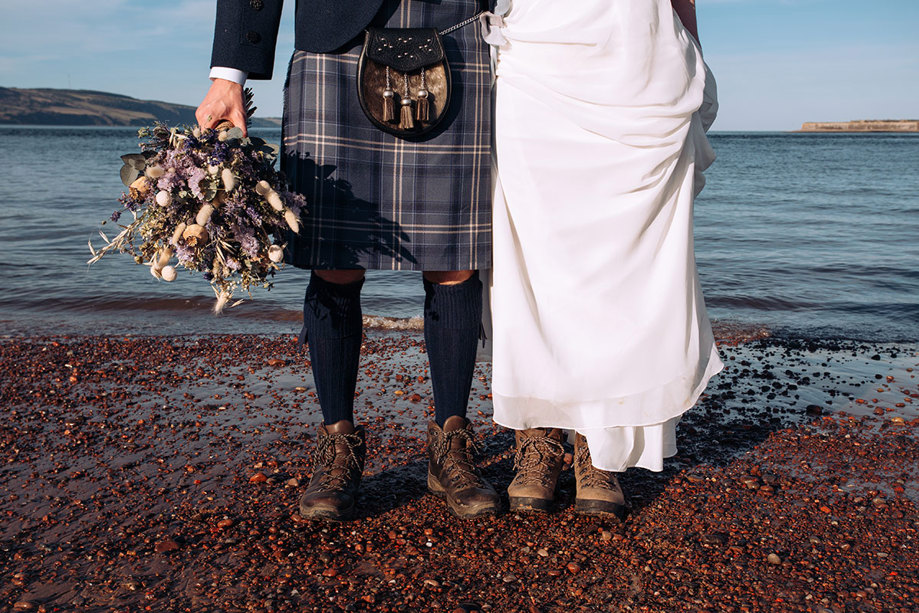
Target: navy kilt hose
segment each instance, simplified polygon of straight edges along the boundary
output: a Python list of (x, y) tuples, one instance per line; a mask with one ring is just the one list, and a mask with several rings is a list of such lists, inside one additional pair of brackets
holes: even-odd
[[(362, 111), (357, 97), (356, 73), (363, 37), (333, 53), (318, 53), (296, 50), (290, 62), (284, 97), (282, 168), (296, 191), (303, 193), (309, 205), (299, 235), (291, 235), (287, 251), (288, 261), (297, 267), (320, 269), (465, 270), (491, 267), (491, 79), (488, 47), (481, 38), (477, 22), (443, 37), (454, 84), (447, 118), (431, 133), (418, 140), (405, 140), (386, 133), (373, 126)], [(386, 0), (373, 25), (393, 27), (437, 27), (439, 31), (475, 14), (478, 3), (472, 0), (442, 0), (438, 3), (409, 0)]]

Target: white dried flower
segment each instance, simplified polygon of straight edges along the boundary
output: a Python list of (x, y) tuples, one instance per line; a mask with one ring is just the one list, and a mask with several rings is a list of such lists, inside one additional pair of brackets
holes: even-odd
[(187, 227), (187, 223), (181, 222), (176, 227), (172, 236), (171, 242), (176, 245), (181, 238), (184, 232)]
[(175, 280), (177, 276), (177, 272), (175, 268), (171, 265), (167, 265), (162, 269), (161, 273), (162, 279), (168, 282), (171, 282)]
[(219, 169), (219, 165), (208, 165), (207, 168), (207, 172), (211, 175), (216, 175)]
[(269, 260), (275, 263), (280, 263), (283, 259), (283, 248), (278, 245), (271, 245), (268, 250), (268, 256)]
[(196, 126), (192, 129), (192, 133), (195, 138), (199, 138), (201, 134), (200, 126)]
[(158, 259), (153, 266), (161, 271), (166, 267), (170, 260), (173, 254), (173, 250), (171, 248), (167, 247), (161, 250), (158, 255)]
[(204, 204), (199, 210), (196, 216), (196, 224), (200, 226), (204, 226), (210, 218), (214, 210), (214, 206), (210, 204)]
[(284, 210), (284, 205), (282, 199), (276, 191), (272, 190), (266, 196), (266, 200), (275, 211), (280, 212)]
[(157, 179), (161, 177), (165, 174), (165, 169), (158, 165), (147, 167), (145, 172), (146, 176), (152, 179)]
[(225, 191), (228, 192), (232, 191), (234, 189), (236, 180), (231, 170), (225, 167), (221, 172), (221, 179), (223, 183)]
[(300, 226), (299, 225), (299, 219), (291, 210), (287, 209), (284, 213), (284, 218), (291, 230), (295, 233), (299, 233)]
[(151, 275), (158, 279), (162, 278), (161, 277), (161, 271), (156, 266), (152, 264), (150, 268)]
[(273, 191), (271, 186), (268, 182), (264, 180), (260, 180), (255, 186), (255, 190), (258, 195), (265, 196), (272, 191)]
[(156, 195), (155, 200), (157, 204), (163, 207), (166, 207), (170, 205), (172, 201), (172, 196), (170, 192), (166, 190), (160, 190)]
[(220, 142), (224, 142), (228, 139), (228, 135), (226, 130), (221, 130), (220, 132), (219, 130), (217, 137)]

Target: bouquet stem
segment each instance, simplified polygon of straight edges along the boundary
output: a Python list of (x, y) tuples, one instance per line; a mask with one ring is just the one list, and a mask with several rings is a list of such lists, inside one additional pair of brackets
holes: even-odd
[(225, 307), (231, 296), (231, 293), (224, 290), (214, 290), (218, 300), (214, 303), (213, 311), (215, 315), (219, 315), (223, 313)]

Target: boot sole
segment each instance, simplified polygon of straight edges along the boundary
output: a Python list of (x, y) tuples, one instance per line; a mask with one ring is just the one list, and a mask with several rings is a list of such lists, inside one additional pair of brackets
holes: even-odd
[(428, 472), (427, 484), (429, 493), (440, 499), (444, 500), (450, 513), (456, 517), (462, 519), (470, 519), (489, 515), (496, 516), (499, 509), (487, 506), (477, 507), (465, 507), (458, 505), (448, 497), (446, 492), (435, 478)]
[(299, 508), (299, 514), (303, 519), (310, 520), (317, 520), (333, 522), (346, 522), (354, 519), (356, 508), (356, 504), (342, 511), (338, 511), (331, 509), (326, 509), (318, 508), (306, 509), (302, 507)]
[(621, 521), (624, 520), (627, 514), (627, 506), (619, 504), (596, 500), (575, 500), (574, 510), (577, 514), (590, 516), (615, 517)]
[(544, 499), (528, 497), (509, 497), (509, 511), (517, 512), (550, 513), (554, 504), (554, 500), (550, 499)]

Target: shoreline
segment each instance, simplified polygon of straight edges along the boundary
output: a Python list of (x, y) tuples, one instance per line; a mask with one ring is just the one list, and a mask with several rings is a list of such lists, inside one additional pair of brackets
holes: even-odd
[[(278, 300), (270, 300), (260, 296), (251, 298), (217, 316), (212, 313), (213, 297), (201, 296), (166, 296), (152, 298), (144, 297), (141, 308), (132, 308), (137, 302), (133, 298), (96, 302), (77, 299), (55, 299), (53, 309), (38, 301), (18, 305), (0, 300), (0, 341), (9, 338), (31, 338), (38, 330), (43, 335), (95, 337), (120, 336), (205, 336), (225, 334), (247, 334), (269, 335), (298, 334), (302, 323), (302, 310), (293, 308)], [(749, 317), (739, 318), (713, 316), (712, 323), (716, 341), (735, 343), (775, 336), (790, 339), (838, 340), (904, 343), (919, 342), (919, 335), (907, 333), (903, 325), (884, 326), (876, 325), (863, 330), (850, 324), (833, 328), (800, 326), (791, 322), (782, 324), (751, 321)], [(422, 296), (399, 296), (402, 303), (393, 309), (381, 304), (379, 296), (374, 296), (364, 309), (363, 324), (365, 330), (385, 332), (413, 331), (419, 333), (423, 331)]]
[[(367, 425), (369, 454), (358, 520), (347, 524), (304, 523), (296, 513), (296, 501), (310, 475), (309, 455), (319, 415), (305, 353), (296, 352), (294, 335), (13, 337), (0, 342), (4, 418), (0, 424), (0, 550), (0, 574), (12, 579), (0, 585), (0, 609), (93, 611), (178, 610), (261, 611), (315, 610), (424, 611), (711, 610), (785, 611), (914, 610), (919, 597), (919, 543), (914, 537), (919, 504), (919, 344), (760, 338), (723, 331), (719, 336), (726, 367), (678, 427), (679, 452), (659, 474), (633, 468), (621, 479), (633, 509), (625, 523), (579, 517), (572, 512), (574, 485), (570, 472), (562, 477), (560, 510), (548, 516), (503, 515), (494, 520), (456, 521), (424, 490), (424, 420), (432, 416), (430, 383), (419, 333), (372, 331), (364, 339), (356, 418)], [(483, 442), (485, 474), (502, 492), (513, 475), (512, 433), (491, 423), (488, 364), (478, 364), (468, 414)]]

